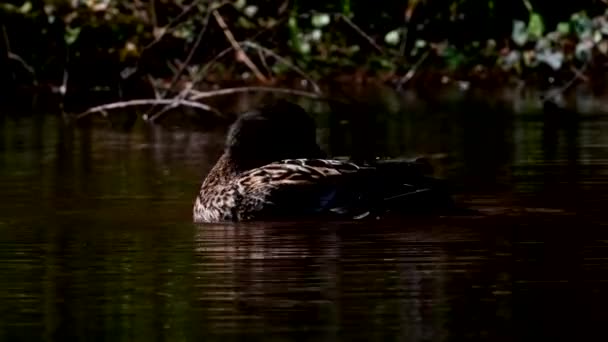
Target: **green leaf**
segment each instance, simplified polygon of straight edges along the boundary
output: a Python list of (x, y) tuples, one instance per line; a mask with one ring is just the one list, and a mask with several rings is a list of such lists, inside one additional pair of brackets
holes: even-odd
[(19, 9), (19, 12), (23, 14), (25, 14), (29, 13), (32, 9), (32, 4), (30, 1), (26, 1)]
[(522, 21), (518, 20), (514, 20), (513, 22), (512, 39), (517, 45), (522, 46), (527, 42), (528, 38), (528, 33), (526, 30), (526, 24)]
[(252, 5), (245, 7), (244, 11), (245, 15), (251, 18), (255, 16), (255, 15), (258, 11), (258, 7), (253, 5)]
[(591, 38), (592, 34), (592, 29), (593, 23), (583, 11), (579, 13), (574, 13), (571, 17), (571, 22), (574, 29), (579, 39)]
[(544, 32), (544, 26), (543, 21), (541, 16), (537, 13), (531, 12), (530, 17), (528, 25), (528, 37), (534, 40), (536, 40), (542, 37)]
[(384, 39), (387, 44), (392, 45), (396, 45), (399, 43), (400, 39), (400, 35), (399, 30), (392, 30), (385, 35)]
[(427, 42), (425, 40), (419, 39), (417, 40), (416, 41), (414, 47), (410, 53), (413, 56), (415, 56), (419, 54), (419, 52), (427, 46)]
[(602, 39), (603, 37), (602, 32), (598, 31), (594, 31), (593, 34), (593, 41), (595, 44), (599, 43)]
[(64, 39), (67, 45), (71, 45), (75, 43), (79, 36), (81, 29), (80, 27), (74, 28), (66, 27), (66, 30), (64, 35)]
[(330, 22), (330, 17), (328, 14), (324, 13), (315, 13), (312, 17), (311, 21), (313, 26), (319, 28), (328, 25)]
[(557, 26), (557, 32), (558, 32), (562, 35), (568, 35), (570, 32), (570, 23), (568, 22), (559, 22)]
[(309, 39), (312, 41), (318, 42), (321, 40), (322, 36), (322, 31), (319, 29), (313, 29), (309, 35)]
[(311, 50), (311, 44), (305, 41), (301, 41), (299, 45), (297, 46), (298, 50), (301, 54), (307, 55), (310, 54)]
[(594, 46), (593, 42), (588, 40), (584, 41), (582, 41), (577, 44), (575, 48), (575, 57), (580, 61), (587, 62), (591, 59), (592, 55), (592, 50)]
[(238, 9), (243, 9), (246, 5), (246, 0), (236, 0), (234, 4), (234, 8), (235, 7)]
[(564, 54), (560, 51), (552, 51), (546, 50), (537, 54), (536, 57), (538, 61), (546, 64), (554, 70), (559, 70), (563, 64), (564, 58)]

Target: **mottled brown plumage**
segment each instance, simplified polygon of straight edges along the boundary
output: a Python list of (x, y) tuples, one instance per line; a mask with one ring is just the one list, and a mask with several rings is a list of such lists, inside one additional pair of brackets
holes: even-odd
[[(313, 121), (299, 106), (282, 101), (273, 105), (243, 114), (232, 126), (227, 137), (225, 151), (205, 179), (194, 204), (193, 217), (195, 222), (208, 222), (295, 219), (307, 217), (338, 217), (359, 218), (400, 207), (407, 203), (411, 195), (434, 191), (435, 185), (427, 179), (410, 163), (405, 166), (381, 165), (360, 166), (350, 162), (326, 159), (316, 142), (316, 128)], [(436, 198), (451, 204), (450, 197), (443, 193)], [(414, 199), (419, 202), (422, 196)]]

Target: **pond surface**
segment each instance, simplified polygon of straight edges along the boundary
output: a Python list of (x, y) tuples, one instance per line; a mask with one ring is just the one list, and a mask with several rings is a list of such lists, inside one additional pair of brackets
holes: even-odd
[(431, 155), (439, 175), (453, 183), (458, 201), (483, 211), (484, 216), (421, 218), (361, 223), (307, 223), (198, 225), (191, 223), (191, 206), (201, 181), (220, 152), (224, 132), (147, 126), (139, 123), (128, 130), (106, 126), (101, 120), (89, 125), (69, 126), (54, 116), (30, 115), (0, 118), (0, 341), (76, 340), (103, 341), (280, 340), (343, 341), (583, 340), (606, 335), (604, 327), (608, 320), (608, 115), (597, 113), (550, 113), (513, 111), (513, 106), (497, 102), (467, 101), (449, 102), (419, 101), (414, 105), (387, 106), (372, 119), (364, 118), (363, 129), (346, 129), (350, 113), (321, 108), (316, 115), (322, 146), (336, 155), (352, 154), (362, 150), (388, 156)]

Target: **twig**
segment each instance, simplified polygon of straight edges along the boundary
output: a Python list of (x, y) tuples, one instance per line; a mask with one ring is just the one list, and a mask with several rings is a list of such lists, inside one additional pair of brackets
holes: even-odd
[(196, 87), (206, 76), (209, 69), (220, 59), (230, 52), (234, 50), (234, 49), (233, 45), (223, 50), (218, 54), (210, 61), (203, 66), (193, 82), (193, 87)]
[(189, 99), (194, 101), (207, 98), (232, 94), (250, 92), (264, 92), (279, 93), (299, 96), (322, 100), (334, 101), (335, 102), (347, 103), (349, 102), (324, 96), (322, 94), (306, 91), (293, 89), (258, 86), (247, 86), (245, 87), (241, 87), (227, 88), (209, 91), (202, 91), (190, 90), (190, 95)]
[(14, 53), (9, 51), (7, 55), (8, 59), (14, 60), (18, 62), (22, 67), (24, 69), (29, 73), (31, 74), (34, 79), (33, 83), (37, 83), (35, 77), (35, 69), (31, 66), (24, 60), (18, 55)]
[(575, 82), (575, 81), (580, 79), (586, 82), (588, 79), (583, 73), (589, 65), (589, 62), (587, 62), (580, 68), (582, 69), (577, 69), (574, 67), (571, 68), (574, 74), (574, 76), (565, 84), (557, 89), (546, 91), (541, 97), (542, 102), (547, 102), (545, 101), (553, 100), (557, 94), (563, 93), (571, 87)]
[(153, 122), (160, 117), (166, 113), (170, 110), (177, 107), (179, 105), (179, 101), (184, 101), (189, 93), (191, 89), (187, 87), (187, 89), (182, 90), (177, 96), (173, 98), (173, 102), (169, 104), (164, 107), (159, 111), (153, 114), (149, 114), (147, 113), (142, 116), (145, 121)]
[(259, 57), (263, 67), (267, 74), (271, 74), (272, 72), (268, 65), (267, 60), (266, 62), (266, 57), (261, 49), (257, 49), (258, 54), (258, 58)]
[(102, 113), (103, 116), (106, 116), (105, 112), (109, 110), (136, 106), (149, 105), (170, 104), (181, 105), (198, 109), (205, 111), (212, 112), (217, 115), (223, 115), (218, 110), (205, 104), (188, 100), (162, 99), (139, 99), (135, 100), (125, 101), (110, 103), (90, 108), (84, 112), (75, 116), (76, 120), (80, 119), (91, 114), (98, 113)]
[(350, 19), (346, 16), (341, 13), (337, 15), (352, 28), (360, 35), (368, 41), (372, 47), (373, 47), (378, 51), (383, 54), (385, 54), (384, 50), (374, 41), (374, 39), (367, 34), (358, 26)]
[(404, 85), (414, 76), (417, 70), (420, 66), (426, 59), (429, 55), (430, 51), (427, 50), (415, 64), (408, 71), (398, 82), (397, 85), (397, 90), (401, 90)]
[(178, 70), (174, 75), (172, 79), (169, 87), (166, 92), (165, 92), (160, 96), (163, 98), (166, 96), (167, 92), (171, 90), (176, 85), (184, 71), (186, 69), (194, 55), (195, 52), (198, 48), (207, 29), (211, 13), (211, 11), (205, 18), (202, 29), (200, 31), (195, 42), (188, 55), (186, 59), (180, 66)]
[(309, 76), (302, 70), (293, 64), (283, 57), (279, 55), (273, 51), (256, 43), (249, 41), (244, 41), (243, 45), (259, 50), (263, 51), (263, 52), (272, 56), (285, 65), (292, 69), (309, 82), (310, 82), (313, 88), (316, 93), (321, 93), (321, 90), (318, 84)]
[(163, 37), (173, 29), (175, 24), (177, 23), (196, 6), (203, 0), (196, 0), (189, 5), (184, 8), (180, 14), (171, 20), (170, 20), (168, 24), (161, 28), (162, 33), (151, 42), (141, 50), (146, 50), (150, 48), (154, 45), (161, 41)]
[(2, 33), (5, 47), (6, 51), (6, 59), (13, 60), (19, 63), (23, 69), (24, 69), (31, 75), (33, 84), (36, 85), (39, 83), (37, 81), (35, 69), (26, 62), (23, 58), (16, 54), (12, 52), (9, 39), (7, 30), (5, 25), (2, 25)]
[(151, 75), (147, 74), (146, 77), (150, 85), (151, 85), (155, 95), (155, 99), (159, 99), (161, 98), (159, 90), (159, 87), (156, 86), (156, 81)]
[(525, 6), (529, 12), (533, 12), (533, 8), (531, 2), (528, 0), (522, 0)]
[(69, 77), (68, 67), (70, 62), (70, 53), (69, 46), (66, 46), (65, 57), (65, 64), (63, 70), (63, 74), (62, 83), (60, 87), (59, 86), (59, 91), (62, 98), (62, 103), (63, 103), (67, 90), (68, 85)]
[(239, 59), (243, 61), (255, 75), (257, 79), (265, 83), (268, 82), (267, 78), (262, 74), (256, 66), (249, 58), (243, 50), (232, 34), (224, 20), (221, 16), (217, 10), (213, 10), (212, 12), (218, 24), (223, 31), (225, 36), (231, 44), (238, 55)]
[[(160, 98), (162, 99), (166, 97), (169, 91), (173, 89), (178, 82), (181, 76), (187, 68), (190, 62), (193, 57), (195, 52), (198, 48), (207, 29), (211, 13), (210, 11), (204, 19), (203, 26), (199, 32), (195, 42), (187, 56), (185, 61), (179, 65), (179, 69), (174, 74), (169, 86), (164, 91), (160, 93)], [(172, 103), (160, 110), (160, 112), (153, 114), (155, 107), (151, 108), (148, 113), (144, 114), (144, 118), (147, 117), (151, 117), (155, 118), (163, 114), (176, 106)], [(160, 113), (160, 115), (156, 114)]]

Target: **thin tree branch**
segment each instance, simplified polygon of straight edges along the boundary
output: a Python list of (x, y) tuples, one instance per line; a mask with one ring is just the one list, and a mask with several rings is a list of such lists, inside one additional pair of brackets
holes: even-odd
[(217, 10), (213, 10), (212, 12), (218, 24), (223, 31), (225, 36), (231, 44), (238, 55), (238, 59), (248, 66), (248, 67), (255, 75), (257, 79), (267, 84), (268, 79), (262, 74), (256, 66), (249, 58), (242, 48), (236, 40), (222, 17)]
[(259, 50), (263, 51), (263, 52), (272, 56), (282, 63), (292, 69), (305, 79), (311, 84), (313, 88), (316, 93), (321, 93), (321, 90), (318, 84), (309, 76), (302, 70), (295, 65), (291, 63), (285, 58), (279, 55), (273, 51), (256, 43), (249, 41), (244, 41), (243, 45)]
[(234, 46), (232, 46), (225, 49), (218, 54), (210, 61), (204, 65), (195, 77), (192, 83), (193, 83), (193, 88), (196, 88), (200, 82), (201, 82), (205, 79), (210, 68), (220, 59), (230, 52), (234, 50)]
[(259, 86), (248, 86), (244, 87), (225, 88), (217, 90), (205, 91), (190, 90), (189, 100), (195, 101), (206, 98), (240, 93), (253, 92), (262, 92), (279, 93), (304, 97), (332, 102), (345, 103), (351, 103), (348, 101), (326, 96), (321, 94), (307, 91), (286, 88), (282, 88)]
[(36, 83), (35, 74), (35, 69), (31, 66), (22, 58), (18, 55), (14, 53), (9, 51), (7, 55), (8, 59), (10, 59), (18, 62), (22, 67), (25, 70), (30, 74), (31, 74), (34, 79), (34, 83)]
[(192, 3), (184, 8), (180, 14), (171, 20), (170, 20), (168, 24), (161, 28), (161, 33), (151, 42), (142, 49), (146, 50), (150, 48), (154, 45), (161, 41), (164, 36), (168, 33), (172, 31), (171, 29), (173, 29), (175, 24), (177, 23), (196, 6), (203, 0), (197, 0)]
[(172, 79), (169, 87), (166, 92), (165, 92), (160, 96), (163, 98), (166, 96), (167, 92), (171, 90), (176, 85), (184, 71), (188, 66), (190, 62), (193, 57), (195, 52), (198, 48), (207, 29), (209, 21), (211, 15), (210, 11), (205, 18), (202, 29), (200, 31), (195, 42), (188, 55), (185, 61), (181, 64), (179, 69), (174, 75)]
[(369, 42), (369, 44), (382, 54), (385, 54), (385, 51), (376, 43), (374, 39), (367, 34), (358, 26), (350, 19), (346, 16), (340, 13), (338, 16), (340, 18), (346, 23), (360, 35)]
[(586, 62), (579, 70), (573, 66), (571, 69), (575, 75), (571, 79), (562, 86), (556, 89), (550, 90), (545, 92), (541, 97), (542, 102), (550, 101), (554, 100), (557, 95), (563, 93), (571, 87), (572, 87), (577, 80), (581, 80), (586, 82), (589, 79), (584, 75), (584, 71), (588, 68), (589, 62)]
[(102, 113), (103, 116), (107, 116), (107, 111), (115, 109), (138, 106), (153, 105), (163, 105), (170, 104), (181, 105), (202, 110), (205, 111), (212, 112), (217, 115), (223, 115), (217, 109), (202, 103), (187, 100), (171, 99), (139, 99), (135, 100), (116, 102), (93, 107), (75, 116), (76, 120), (80, 119), (94, 113)]
[(401, 77), (397, 84), (397, 90), (401, 90), (405, 84), (406, 83), (414, 76), (417, 71), (417, 70), (430, 54), (430, 51), (426, 51), (421, 57), (408, 71), (403, 77)]
[(160, 117), (166, 113), (170, 110), (178, 106), (180, 101), (187, 101), (186, 98), (192, 88), (188, 88), (181, 91), (177, 96), (172, 99), (174, 101), (171, 103), (166, 105), (159, 111), (153, 114), (149, 114), (147, 113), (142, 116), (145, 121), (153, 122)]
[[(32, 82), (35, 86), (38, 85), (35, 69), (30, 65), (20, 56), (12, 52), (9, 39), (7, 30), (5, 25), (2, 25), (2, 34), (6, 51), (6, 58), (9, 60), (13, 60), (19, 63), (21, 67), (25, 70), (30, 74), (32, 78)], [(17, 77), (14, 74), (13, 72), (13, 77)]]

